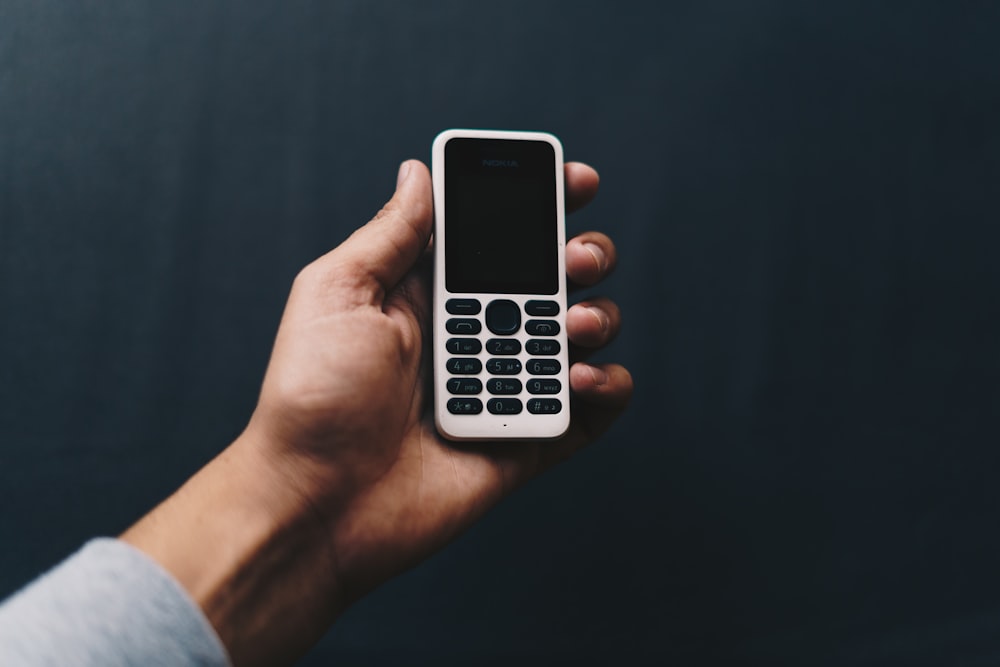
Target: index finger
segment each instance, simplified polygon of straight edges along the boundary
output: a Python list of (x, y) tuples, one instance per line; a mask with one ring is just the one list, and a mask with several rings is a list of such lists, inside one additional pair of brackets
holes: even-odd
[(566, 209), (568, 213), (579, 209), (591, 201), (597, 193), (600, 178), (597, 172), (590, 166), (580, 162), (567, 162), (564, 167), (564, 172), (566, 196)]

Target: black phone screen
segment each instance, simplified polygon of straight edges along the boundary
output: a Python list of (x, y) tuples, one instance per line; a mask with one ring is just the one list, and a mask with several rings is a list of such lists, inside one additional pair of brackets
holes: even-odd
[(555, 294), (558, 290), (558, 224), (555, 150), (545, 141), (466, 138), (452, 138), (445, 146), (445, 207), (444, 211), (446, 283), (447, 291), (522, 294)]

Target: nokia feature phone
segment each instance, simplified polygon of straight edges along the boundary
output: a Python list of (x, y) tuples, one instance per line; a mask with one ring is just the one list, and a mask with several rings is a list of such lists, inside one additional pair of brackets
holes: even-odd
[(569, 424), (569, 375), (566, 324), (565, 224), (563, 154), (559, 139), (548, 133), (474, 130), (447, 130), (436, 137), (431, 150), (435, 217), (433, 326), (434, 402), (436, 424), (441, 435), (452, 440), (551, 439), (563, 435)]

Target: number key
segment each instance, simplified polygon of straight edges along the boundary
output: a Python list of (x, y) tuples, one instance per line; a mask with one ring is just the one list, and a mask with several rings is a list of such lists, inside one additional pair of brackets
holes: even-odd
[(482, 369), (482, 364), (477, 358), (454, 358), (448, 360), (447, 365), (449, 372), (453, 374), (470, 375), (479, 373)]
[(527, 389), (530, 394), (555, 394), (561, 392), (561, 384), (557, 379), (543, 378), (532, 379), (527, 382)]
[(516, 359), (506, 359), (501, 358), (497, 359), (491, 359), (487, 361), (486, 368), (491, 374), (498, 375), (516, 375), (521, 371), (522, 365), (520, 361)]
[(479, 340), (474, 338), (451, 338), (446, 343), (446, 348), (451, 354), (460, 355), (470, 355), (477, 354), (481, 351), (482, 346)]
[(554, 375), (559, 373), (561, 369), (561, 365), (557, 360), (551, 359), (534, 359), (527, 362), (527, 369), (530, 374), (535, 375)]
[(518, 379), (512, 378), (497, 378), (493, 379), (489, 379), (486, 384), (487, 388), (490, 393), (495, 395), (514, 394), (519, 394), (522, 389), (522, 384)]
[(465, 395), (472, 394), (479, 394), (482, 390), (482, 384), (480, 380), (475, 378), (453, 378), (448, 380), (447, 385), (449, 393), (454, 394), (461, 394)]
[(487, 341), (486, 346), (488, 353), (495, 355), (515, 355), (521, 352), (521, 344), (517, 339), (510, 338), (508, 339), (491, 339)]
[(526, 351), (532, 355), (555, 355), (560, 352), (561, 346), (557, 340), (543, 339), (528, 340), (525, 346)]
[(516, 414), (521, 412), (523, 408), (521, 400), (513, 398), (492, 398), (487, 403), (487, 407), (490, 413), (495, 414)]

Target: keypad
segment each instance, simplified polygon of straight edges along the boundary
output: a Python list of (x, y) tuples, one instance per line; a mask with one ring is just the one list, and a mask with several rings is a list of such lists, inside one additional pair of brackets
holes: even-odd
[(515, 375), (521, 372), (522, 368), (521, 360), (508, 358), (496, 358), (494, 359), (489, 359), (486, 364), (486, 368), (489, 373), (496, 375)]
[(454, 394), (478, 394), (482, 392), (482, 381), (476, 378), (453, 378), (448, 380), (447, 385), (449, 393)]
[(478, 374), (482, 369), (482, 364), (478, 358), (453, 358), (448, 360), (447, 367), (450, 373), (460, 375), (471, 375)]
[(556, 301), (528, 300), (525, 305), (525, 312), (529, 315), (535, 316), (550, 317), (557, 315), (560, 311), (559, 305)]
[(483, 404), (479, 399), (471, 397), (463, 397), (459, 398), (451, 398), (447, 403), (448, 410), (453, 414), (478, 414), (482, 412)]
[(561, 384), (558, 380), (547, 378), (530, 379), (527, 383), (527, 389), (530, 394), (555, 394), (562, 390)]
[(551, 320), (528, 320), (525, 325), (525, 330), (529, 335), (538, 336), (552, 336), (556, 335), (560, 332), (560, 328), (558, 322)]
[[(531, 340), (527, 341), (525, 348), (529, 355), (556, 355), (561, 351), (561, 347), (558, 341), (550, 339), (542, 339), (540, 340)], [(467, 352), (461, 352), (464, 354)]]
[(522, 384), (520, 380), (513, 378), (489, 378), (486, 383), (489, 393), (497, 395), (519, 394), (522, 390)]
[(495, 334), (500, 335), (511, 335), (515, 333), (519, 330), (521, 321), (520, 314), (520, 309), (516, 303), (509, 300), (504, 299), (492, 301), (487, 307), (486, 312), (486, 324), (488, 329)]
[(512, 415), (526, 413), (533, 415), (557, 414), (563, 410), (562, 401), (552, 395), (563, 393), (563, 383), (555, 377), (563, 371), (562, 363), (555, 357), (563, 352), (561, 342), (555, 338), (560, 332), (560, 323), (554, 318), (561, 313), (560, 303), (549, 300), (528, 300), (523, 307), (511, 299), (500, 298), (485, 302), (469, 298), (454, 298), (445, 301), (445, 310), (450, 317), (445, 322), (445, 328), (452, 336), (445, 341), (446, 367), (451, 376), (446, 383), (448, 412), (457, 415), (476, 415), (486, 411), (494, 415)]
[(535, 359), (528, 362), (527, 367), (528, 372), (533, 375), (554, 375), (559, 373), (561, 369), (561, 365), (557, 360), (551, 359)]
[(473, 335), (481, 332), (481, 325), (479, 320), (470, 318), (453, 318), (446, 321), (446, 329), (449, 333), (459, 335)]
[(477, 315), (481, 310), (481, 305), (479, 301), (475, 299), (450, 299), (445, 304), (446, 310), (449, 314), (460, 315)]
[(487, 403), (488, 411), (493, 414), (517, 414), (521, 412), (523, 408), (521, 401), (515, 398), (491, 398)]
[(451, 338), (446, 343), (446, 347), (449, 353), (456, 355), (469, 355), (478, 354), (482, 349), (482, 344), (478, 339), (472, 338)]
[(518, 340), (511, 338), (505, 339), (491, 339), (487, 341), (486, 345), (487, 353), (494, 355), (515, 355), (520, 353), (522, 349), (521, 343)]
[(557, 399), (542, 399), (532, 398), (527, 404), (529, 413), (536, 414), (552, 414), (560, 412), (562, 408), (561, 402)]

